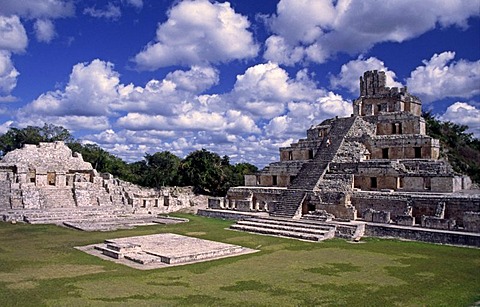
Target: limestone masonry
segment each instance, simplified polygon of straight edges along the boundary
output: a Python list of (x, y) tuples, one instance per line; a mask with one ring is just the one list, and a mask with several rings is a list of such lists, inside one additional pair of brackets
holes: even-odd
[(179, 235), (171, 233), (158, 234), (114, 239), (105, 240), (104, 244), (96, 244), (76, 248), (93, 255), (118, 262), (139, 269), (153, 269), (199, 262), (257, 252), (257, 250), (255, 250), (235, 245)]
[(158, 214), (176, 211), (181, 209), (201, 207), (206, 201), (205, 197), (195, 195), (190, 188), (167, 187), (160, 190), (143, 188), (133, 184), (114, 178), (109, 174), (99, 174), (90, 163), (84, 161), (80, 154), (74, 153), (62, 142), (36, 144), (22, 147), (6, 154), (0, 163), (0, 213), (4, 220), (19, 220), (34, 223), (67, 223), (72, 227), (88, 230), (108, 230), (118, 228), (128, 228), (138, 224), (174, 222), (163, 219), (151, 219)]
[(426, 134), (426, 124), (421, 115), (421, 101), (409, 93), (406, 88), (387, 88), (385, 73), (381, 71), (367, 71), (360, 79), (360, 95), (353, 103), (353, 114), (347, 118), (332, 118), (308, 129), (305, 138), (284, 148), (280, 148), (280, 161), (272, 163), (256, 174), (245, 176), (245, 186), (230, 188), (226, 198), (209, 199), (209, 208), (239, 212), (267, 212), (270, 216), (298, 219), (361, 221), (402, 226), (411, 226), (452, 231), (480, 232), (480, 191), (472, 189), (472, 183), (469, 177), (454, 172), (448, 161), (440, 160), (440, 142)]

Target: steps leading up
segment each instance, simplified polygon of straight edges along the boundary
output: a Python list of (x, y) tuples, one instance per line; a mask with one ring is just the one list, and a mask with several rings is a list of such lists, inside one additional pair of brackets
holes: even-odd
[(292, 182), (288, 188), (282, 195), (282, 202), (277, 205), (275, 215), (279, 216), (292, 217), (294, 216), (302, 203), (307, 191), (313, 191), (319, 186), (328, 169), (329, 164), (334, 159), (336, 154), (343, 143), (345, 137), (355, 123), (356, 117), (338, 118), (332, 124), (328, 137), (329, 142), (325, 141), (320, 145), (313, 159), (304, 163), (296, 178)]
[(237, 221), (237, 223), (230, 226), (230, 229), (269, 235), (286, 237), (311, 241), (320, 241), (334, 237), (335, 233), (335, 226), (313, 222), (299, 221), (295, 221), (290, 219), (268, 218), (249, 218), (249, 219)]
[(307, 194), (303, 191), (299, 190), (287, 190), (282, 193), (282, 201), (276, 204), (275, 211), (273, 215), (277, 216), (281, 216), (291, 218), (296, 214), (298, 208), (302, 203)]

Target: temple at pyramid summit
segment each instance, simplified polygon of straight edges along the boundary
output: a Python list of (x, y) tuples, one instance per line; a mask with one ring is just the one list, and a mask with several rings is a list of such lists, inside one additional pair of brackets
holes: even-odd
[[(225, 198), (210, 198), (209, 211), (201, 214), (220, 217), (223, 211), (237, 214), (262, 213), (272, 219), (289, 219), (293, 221), (355, 221), (395, 226), (453, 231), (480, 232), (480, 192), (472, 188), (472, 182), (469, 177), (455, 172), (447, 161), (440, 158), (440, 142), (426, 134), (426, 124), (422, 114), (421, 100), (408, 92), (407, 88), (386, 87), (386, 74), (382, 71), (367, 71), (360, 79), (360, 96), (353, 101), (353, 114), (349, 117), (328, 119), (306, 130), (306, 138), (301, 139), (287, 147), (280, 148), (280, 160), (270, 164), (256, 174), (245, 176), (245, 186), (231, 188)], [(243, 229), (255, 232), (255, 227), (262, 228), (253, 224)]]

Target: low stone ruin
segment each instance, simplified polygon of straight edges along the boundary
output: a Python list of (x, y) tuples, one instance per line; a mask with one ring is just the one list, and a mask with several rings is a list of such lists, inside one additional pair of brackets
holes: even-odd
[(205, 261), (256, 252), (255, 250), (236, 245), (229, 244), (196, 238), (169, 233), (131, 237), (111, 239), (107, 240), (102, 244), (95, 244), (76, 248), (93, 255), (118, 262), (139, 269), (150, 269), (167, 267)]
[(136, 224), (144, 224), (157, 223), (154, 219), (159, 214), (165, 214), (181, 210), (195, 210), (200, 207), (206, 207), (207, 197), (194, 194), (190, 187), (166, 187), (159, 190), (141, 187), (115, 178), (111, 175), (97, 172), (90, 163), (84, 161), (80, 154), (74, 153), (62, 142), (28, 145), (8, 153), (0, 162), (0, 214), (4, 221), (25, 221), (33, 224), (44, 223), (64, 224), (86, 230), (95, 230), (98, 224), (98, 230), (106, 230), (115, 229), (116, 225), (120, 228), (129, 228)]

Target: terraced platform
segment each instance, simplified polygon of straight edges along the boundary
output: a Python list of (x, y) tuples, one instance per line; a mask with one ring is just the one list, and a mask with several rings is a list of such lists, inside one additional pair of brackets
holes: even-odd
[(106, 240), (103, 244), (97, 244), (76, 248), (93, 255), (127, 265), (139, 269), (151, 269), (192, 263), (256, 252), (257, 250), (250, 249), (240, 246), (185, 236), (169, 233), (122, 238)]
[(189, 219), (184, 219), (160, 216), (153, 214), (146, 214), (132, 213), (125, 209), (108, 206), (100, 206), (98, 207), (53, 208), (46, 210), (39, 209), (19, 210), (11, 210), (0, 213), (4, 221), (16, 220), (32, 224), (54, 224), (73, 228), (78, 230), (89, 231), (108, 231), (120, 229), (129, 229), (140, 226), (159, 224), (169, 224), (187, 222)]
[(36, 209), (15, 210), (11, 210), (0, 212), (0, 216), (5, 221), (19, 221), (31, 224), (54, 224), (73, 228), (78, 230), (89, 231), (108, 231), (120, 229), (130, 229), (138, 226), (142, 226), (160, 224), (172, 224), (188, 222), (188, 219), (174, 218), (173, 217), (159, 216), (155, 214), (146, 214), (132, 213), (125, 209), (107, 206), (101, 206), (97, 207), (54, 208), (46, 210)]
[(86, 231), (110, 231), (120, 229), (131, 229), (137, 226), (143, 226), (161, 224), (174, 224), (186, 222), (190, 221), (187, 219), (168, 217), (158, 217), (150, 215), (146, 216), (137, 216), (133, 215), (129, 217), (113, 217), (109, 219), (101, 220), (86, 220), (72, 221), (62, 222), (65, 226), (79, 230)]
[(286, 237), (311, 241), (321, 241), (335, 237), (336, 226), (329, 224), (310, 221), (301, 221), (284, 218), (247, 218), (249, 219), (240, 220), (230, 226), (230, 229), (244, 231), (253, 233), (277, 236)]

